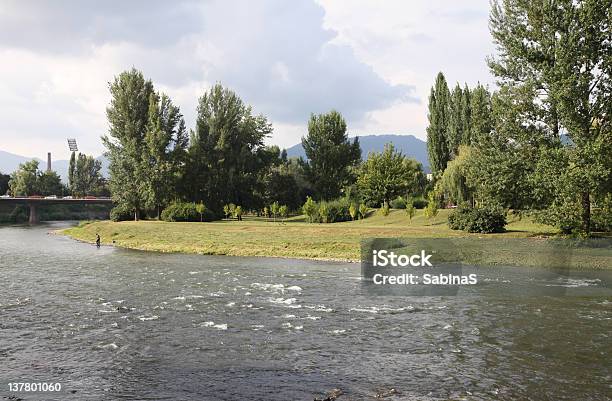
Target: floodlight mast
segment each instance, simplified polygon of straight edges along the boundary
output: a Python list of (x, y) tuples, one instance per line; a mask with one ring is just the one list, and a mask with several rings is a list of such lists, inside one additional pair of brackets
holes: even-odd
[(78, 147), (76, 141), (76, 139), (70, 138), (67, 139), (67, 140), (69, 148), (70, 151), (74, 152), (78, 151)]

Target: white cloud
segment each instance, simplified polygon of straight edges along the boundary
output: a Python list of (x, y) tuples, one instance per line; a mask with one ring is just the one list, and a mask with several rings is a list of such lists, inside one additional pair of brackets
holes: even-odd
[(488, 0), (464, 2), (349, 1), (307, 0), (287, 2), (283, 0), (183, 2), (144, 1), (91, 3), (65, 0), (58, 3), (6, 1), (0, 11), (0, 106), (0, 149), (43, 159), (47, 151), (53, 152), (55, 159), (68, 157), (66, 137), (76, 137), (82, 151), (96, 155), (104, 151), (99, 137), (107, 132), (105, 109), (109, 101), (108, 84), (121, 70), (137, 67), (180, 106), (189, 128), (194, 126), (197, 100), (212, 83), (220, 82), (234, 90), (259, 113), (265, 113), (274, 124), (274, 135), (267, 142), (287, 146), (295, 144), (304, 135), (309, 114), (336, 108), (346, 116), (351, 134), (384, 133), (410, 133), (424, 137), (427, 96), (436, 73), (443, 69), (449, 81), (490, 82), (483, 57), (492, 52), (487, 27)]

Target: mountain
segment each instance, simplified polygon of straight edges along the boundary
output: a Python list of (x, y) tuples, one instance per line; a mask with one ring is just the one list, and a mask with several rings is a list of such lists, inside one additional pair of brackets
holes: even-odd
[[(3, 151), (0, 150), (0, 172), (4, 174), (10, 174), (19, 168), (19, 164), (35, 159), (39, 162), (39, 170), (46, 170), (46, 161), (39, 158), (31, 158), (18, 155)], [(64, 183), (68, 183), (68, 174), (69, 160), (52, 160), (52, 170), (58, 173)], [(106, 177), (108, 173), (108, 160), (102, 155), (96, 158), (96, 159), (101, 161), (102, 165), (102, 170), (101, 168), (102, 175)]]
[[(369, 135), (359, 136), (359, 140), (362, 152), (362, 159), (365, 159), (370, 152), (383, 152), (385, 144), (392, 143), (396, 149), (400, 151), (406, 156), (414, 158), (422, 164), (425, 172), (430, 172), (428, 161), (426, 142), (411, 135)], [(300, 157), (307, 158), (301, 143), (286, 149), (288, 157)]]

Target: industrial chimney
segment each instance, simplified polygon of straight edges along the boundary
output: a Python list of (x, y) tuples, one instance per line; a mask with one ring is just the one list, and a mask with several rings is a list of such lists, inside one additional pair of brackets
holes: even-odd
[(51, 152), (48, 152), (47, 157), (47, 172), (51, 172)]

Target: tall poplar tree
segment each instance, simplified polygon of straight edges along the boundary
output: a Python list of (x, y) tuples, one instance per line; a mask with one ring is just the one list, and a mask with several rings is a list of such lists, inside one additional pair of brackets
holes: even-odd
[(447, 132), (448, 144), (448, 149), (450, 154), (450, 158), (453, 159), (458, 153), (459, 144), (463, 143), (464, 128), (463, 117), (464, 119), (463, 104), (463, 91), (457, 82), (450, 96), (449, 109), (448, 128)]
[(429, 124), (427, 128), (427, 142), (429, 161), (433, 174), (438, 174), (444, 171), (447, 163), (450, 159), (450, 152), (448, 146), (448, 137), (447, 133), (450, 110), (450, 94), (446, 80), (442, 72), (437, 75), (434, 87), (432, 87), (429, 99), (429, 111), (428, 116)]
[(147, 206), (147, 193), (148, 187), (146, 177), (148, 173), (145, 168), (145, 161), (147, 157), (147, 147), (145, 136), (148, 121), (149, 99), (154, 90), (152, 82), (145, 79), (140, 71), (134, 69), (120, 73), (109, 86), (112, 98), (107, 111), (109, 126), (109, 134), (102, 137), (103, 142), (107, 149), (106, 154), (110, 162), (109, 166), (110, 178), (109, 184), (113, 200), (119, 210), (133, 213), (134, 219), (138, 221), (141, 211)]

